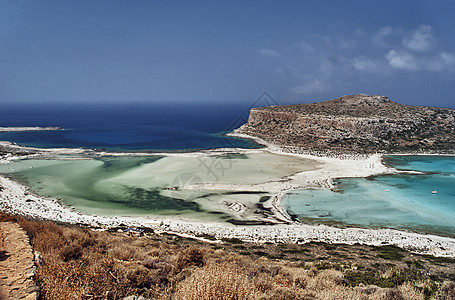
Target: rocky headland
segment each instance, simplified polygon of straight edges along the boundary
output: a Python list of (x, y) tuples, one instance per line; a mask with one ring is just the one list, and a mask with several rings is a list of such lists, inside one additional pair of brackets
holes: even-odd
[(333, 100), (314, 103), (253, 108), (250, 112), (248, 122), (233, 132), (237, 135), (246, 135), (264, 140), (265, 142), (280, 146), (287, 152), (314, 153), (345, 153), (359, 154), (382, 153), (455, 153), (455, 110), (451, 109), (423, 106), (413, 106), (405, 105), (392, 101), (385, 96), (359, 94), (340, 97)]

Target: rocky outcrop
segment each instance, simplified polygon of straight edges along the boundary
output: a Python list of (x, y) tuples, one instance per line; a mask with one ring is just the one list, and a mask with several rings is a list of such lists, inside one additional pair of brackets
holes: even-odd
[(305, 104), (255, 108), (251, 110), (248, 122), (233, 132), (240, 134), (245, 134), (260, 138), (270, 143), (289, 148), (297, 148), (309, 151), (327, 151), (345, 153), (369, 153), (378, 152), (395, 153), (400, 152), (455, 153), (455, 110), (433, 107), (410, 106), (397, 103), (390, 100), (384, 96), (371, 96), (360, 94), (347, 96), (324, 102)]

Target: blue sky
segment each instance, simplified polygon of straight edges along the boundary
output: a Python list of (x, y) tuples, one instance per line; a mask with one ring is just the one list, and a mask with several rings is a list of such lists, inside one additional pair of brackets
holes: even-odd
[(264, 91), (268, 91), (279, 103), (305, 103), (336, 98), (342, 95), (360, 93), (386, 95), (399, 102), (414, 105), (430, 105), (455, 108), (455, 17), (455, 2), (447, 0), (421, 1), (159, 1), (118, 1), (114, 0), (70, 1), (61, 0), (51, 1), (0, 0), (0, 102), (66, 103), (119, 102), (201, 102), (205, 103), (250, 102)]

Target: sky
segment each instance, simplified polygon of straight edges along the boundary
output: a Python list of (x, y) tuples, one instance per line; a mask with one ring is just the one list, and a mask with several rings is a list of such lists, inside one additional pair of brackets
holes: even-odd
[(280, 104), (306, 103), (333, 99), (344, 95), (362, 93), (388, 96), (392, 100), (405, 104), (437, 106), (455, 108), (455, 2), (450, 0), (418, 1), (364, 1), (270, 1), (266, 0), (220, 1), (142, 1), (94, 0), (90, 1), (48, 0), (0, 0), (0, 103), (201, 103), (249, 103), (266, 91)]

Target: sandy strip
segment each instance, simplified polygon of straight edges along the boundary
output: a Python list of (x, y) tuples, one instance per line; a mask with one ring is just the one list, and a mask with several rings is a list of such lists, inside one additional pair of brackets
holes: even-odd
[(60, 204), (57, 200), (44, 198), (28, 193), (25, 187), (7, 178), (0, 176), (0, 185), (2, 189), (0, 193), (0, 210), (5, 212), (39, 219), (55, 221), (73, 224), (81, 224), (104, 228), (113, 227), (121, 225), (149, 227), (158, 230), (185, 235), (185, 236), (212, 235), (218, 239), (225, 238), (238, 238), (246, 241), (262, 243), (267, 242), (296, 243), (304, 243), (312, 241), (335, 243), (378, 245), (391, 244), (416, 252), (440, 256), (455, 257), (455, 239), (430, 235), (419, 234), (389, 229), (376, 230), (356, 228), (339, 229), (322, 225), (314, 226), (302, 224), (251, 226), (236, 226), (225, 223), (205, 223), (174, 218), (163, 218), (155, 219), (124, 217), (111, 217), (86, 215)]
[(60, 127), (0, 127), (0, 132), (16, 132), (35, 131), (40, 131), (59, 130), (64, 130)]
[[(455, 239), (451, 238), (420, 234), (390, 229), (382, 229), (378, 230), (355, 228), (340, 229), (322, 225), (314, 226), (297, 223), (289, 224), (254, 226), (235, 226), (227, 223), (209, 222), (201, 222), (173, 217), (160, 218), (130, 217), (109, 217), (83, 214), (61, 204), (57, 200), (39, 197), (28, 192), (27, 188), (5, 177), (0, 176), (0, 210), (5, 212), (34, 218), (74, 224), (81, 224), (104, 228), (113, 227), (121, 225), (150, 227), (154, 229), (188, 236), (211, 235), (217, 238), (238, 238), (246, 241), (262, 243), (267, 242), (296, 243), (304, 243), (312, 241), (335, 243), (378, 245), (391, 244), (419, 253), (450, 257), (455, 257)], [(272, 200), (272, 205), (276, 211), (277, 218), (288, 219), (280, 204), (281, 197), (289, 190), (307, 187), (313, 187), (326, 188), (331, 187), (331, 179), (339, 177), (362, 177), (395, 171), (382, 165), (380, 155), (375, 155), (368, 157), (349, 157), (344, 159), (320, 157), (299, 154), (285, 154), (296, 155), (317, 160), (323, 163), (318, 170), (303, 172), (292, 175), (288, 181), (275, 186), (277, 193)], [(271, 147), (260, 151), (285, 153)], [(244, 186), (247, 190), (252, 187)], [(178, 154), (182, 155), (195, 155), (193, 154)]]

